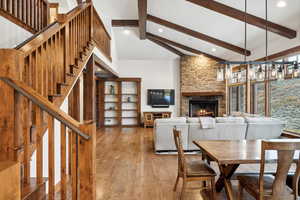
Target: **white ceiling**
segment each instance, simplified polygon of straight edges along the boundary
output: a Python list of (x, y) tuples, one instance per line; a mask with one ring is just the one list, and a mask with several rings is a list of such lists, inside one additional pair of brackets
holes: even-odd
[[(148, 13), (155, 16), (200, 32), (241, 47), (244, 47), (244, 23), (229, 17), (225, 16), (183, 0), (148, 0)], [(139, 40), (137, 28), (112, 28), (115, 40), (118, 59), (172, 59), (178, 56), (147, 40)], [(161, 36), (185, 45), (227, 60), (241, 60), (243, 56), (234, 52), (200, 40), (174, 30), (166, 28), (151, 22), (147, 22), (147, 31)], [(94, 1), (95, 6), (100, 13), (107, 19), (138, 19), (137, 0), (103, 0), (101, 1)], [(279, 0), (268, 0), (269, 9), (268, 16), (270, 21), (277, 23), (296, 30), (300, 30), (300, 0), (285, 0), (288, 5), (284, 8), (279, 8), (275, 5)], [(248, 40), (247, 48), (253, 52), (249, 59), (254, 59), (264, 56), (265, 40), (265, 32), (261, 29), (248, 24), (248, 32), (247, 30)], [(291, 40), (269, 32), (269, 54), (273, 53), (296, 46), (300, 44), (300, 34), (298, 34), (296, 39)], [(265, 17), (265, 0), (248, 0), (248, 12), (259, 17)], [(217, 1), (238, 9), (244, 10), (244, 0), (219, 0)], [(129, 35), (124, 35), (124, 29), (131, 30)], [(163, 28), (163, 32), (159, 33), (157, 28)], [(212, 52), (212, 48), (216, 48), (216, 52)]]

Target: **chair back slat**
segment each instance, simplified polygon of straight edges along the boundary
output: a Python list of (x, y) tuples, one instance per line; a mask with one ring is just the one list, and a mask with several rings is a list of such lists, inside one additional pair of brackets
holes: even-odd
[(182, 143), (181, 132), (177, 130), (174, 127), (173, 131), (174, 139), (176, 147), (178, 154), (178, 168), (181, 174), (182, 173), (185, 177), (186, 173), (186, 162), (183, 148)]
[[(272, 188), (272, 199), (277, 199), (284, 195), (287, 176), (290, 168), (294, 160), (295, 150), (300, 150), (300, 140), (296, 140), (292, 139), (286, 140), (270, 140), (262, 141), (261, 152), (261, 160), (259, 184), (260, 196), (260, 200), (264, 199), (264, 174), (266, 159), (266, 151), (276, 151), (278, 159), (277, 160), (277, 168), (275, 177)], [(300, 173), (296, 173), (293, 180), (299, 180)], [(300, 171), (299, 160), (298, 161), (297, 171)], [(298, 194), (294, 192), (295, 196)], [(292, 189), (296, 192), (295, 188)]]

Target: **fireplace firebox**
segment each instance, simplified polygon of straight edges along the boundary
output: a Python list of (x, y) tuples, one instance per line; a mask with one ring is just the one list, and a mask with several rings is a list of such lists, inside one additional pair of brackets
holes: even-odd
[(218, 100), (189, 100), (189, 117), (199, 117), (206, 116), (217, 117), (218, 115)]

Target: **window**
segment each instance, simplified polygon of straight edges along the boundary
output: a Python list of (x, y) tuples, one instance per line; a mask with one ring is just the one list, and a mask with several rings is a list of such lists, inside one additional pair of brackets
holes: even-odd
[(229, 88), (230, 96), (230, 113), (235, 112), (245, 112), (245, 85), (242, 85), (238, 86), (233, 86)]
[(262, 83), (255, 83), (251, 85), (251, 109), (252, 113), (261, 115), (265, 115), (265, 86), (264, 82), (260, 82)]
[(287, 79), (289, 80), (277, 81), (272, 81), (270, 86), (271, 92), (270, 106), (271, 108), (271, 115), (272, 117), (281, 119), (287, 122), (286, 130), (287, 130), (295, 132), (300, 133), (300, 79)]

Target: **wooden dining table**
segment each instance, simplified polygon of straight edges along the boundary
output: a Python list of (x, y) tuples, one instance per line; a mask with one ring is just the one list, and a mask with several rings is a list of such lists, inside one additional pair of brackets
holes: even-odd
[[(218, 193), (225, 187), (227, 199), (232, 200), (233, 198), (233, 193), (231, 181), (232, 176), (239, 166), (241, 164), (255, 164), (260, 163), (261, 157), (261, 140), (204, 140), (200, 141), (193, 141), (196, 146), (199, 147), (202, 152), (209, 160), (217, 162), (220, 172), (220, 176), (216, 183), (216, 189)], [(277, 161), (277, 151), (267, 151), (265, 155), (266, 155), (266, 161), (271, 163)], [(299, 151), (295, 151), (295, 160), (299, 159)]]

